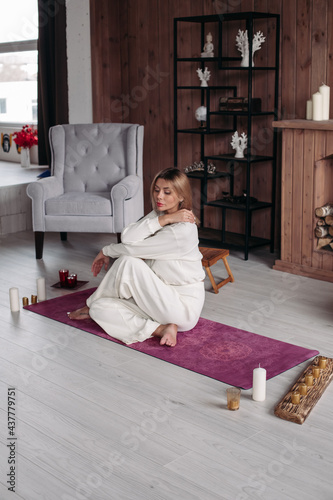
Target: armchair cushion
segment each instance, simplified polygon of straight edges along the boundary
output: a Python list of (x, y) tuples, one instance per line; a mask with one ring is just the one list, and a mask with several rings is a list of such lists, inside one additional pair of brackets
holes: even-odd
[(93, 193), (87, 192), (83, 194), (79, 192), (67, 192), (60, 196), (48, 199), (45, 204), (45, 214), (48, 216), (54, 216), (59, 215), (68, 216), (72, 215), (85, 216), (93, 215), (112, 216), (112, 211), (110, 197), (110, 193)]

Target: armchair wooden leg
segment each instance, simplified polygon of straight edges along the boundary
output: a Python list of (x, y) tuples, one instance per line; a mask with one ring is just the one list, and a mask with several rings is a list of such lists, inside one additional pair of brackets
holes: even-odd
[(67, 232), (60, 232), (60, 235), (61, 241), (67, 241)]
[(44, 232), (37, 232), (37, 231), (33, 234), (35, 234), (35, 247), (36, 259), (42, 259), (43, 255), (43, 250), (44, 236)]
[(117, 237), (117, 243), (121, 243), (121, 233), (116, 233)]

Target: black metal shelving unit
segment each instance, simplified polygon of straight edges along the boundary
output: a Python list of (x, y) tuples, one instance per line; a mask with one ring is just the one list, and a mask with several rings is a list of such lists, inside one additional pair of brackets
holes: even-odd
[[(270, 245), (270, 251), (274, 252), (276, 170), (276, 162), (277, 140), (276, 131), (272, 128), (273, 137), (271, 150), (272, 154), (260, 156), (252, 152), (252, 123), (257, 117), (272, 116), (272, 121), (277, 120), (278, 100), (280, 25), (280, 18), (278, 14), (251, 12), (229, 14), (174, 18), (174, 164), (178, 167), (178, 134), (198, 134), (200, 138), (200, 149), (201, 159), (204, 164), (204, 170), (191, 172), (187, 174), (190, 178), (199, 179), (201, 195), (200, 217), (202, 226), (199, 231), (200, 244), (224, 248), (232, 248), (244, 250), (244, 257), (246, 261), (251, 248)], [(240, 21), (244, 24), (248, 33), (249, 49), (249, 62), (252, 58), (254, 24), (257, 19), (273, 19), (275, 24), (275, 37), (275, 59), (273, 65), (265, 66), (253, 66), (243, 67), (239, 66), (242, 57), (227, 57), (223, 54), (222, 37), (228, 31), (228, 21)], [(178, 84), (178, 66), (184, 62), (199, 62), (202, 69), (209, 63), (221, 77), (223, 84), (229, 80), (226, 72), (237, 72), (247, 83), (248, 110), (244, 111), (219, 110), (211, 109), (211, 92), (220, 90), (229, 92), (233, 97), (237, 97), (237, 86), (233, 85), (210, 86), (206, 87), (196, 86), (183, 86)], [(207, 23), (217, 23), (218, 40), (217, 57), (178, 57), (178, 41), (179, 23), (197, 23), (201, 24), (200, 48), (204, 45), (205, 32)], [(247, 135), (248, 143), (244, 158), (236, 158), (231, 154), (212, 155), (206, 152), (205, 137), (214, 134), (229, 134), (236, 131), (238, 120), (244, 116), (247, 123)], [(197, 128), (178, 128), (178, 105), (179, 93), (184, 90), (194, 92), (200, 92), (201, 105), (205, 105), (207, 109), (207, 118), (205, 127)], [(244, 203), (231, 203), (223, 199), (208, 200), (207, 193), (208, 183), (223, 177), (229, 178), (230, 188), (230, 194), (234, 195), (234, 174), (236, 167), (245, 169)], [(274, 89), (270, 89), (274, 96), (274, 105), (273, 109), (252, 112), (253, 85), (256, 75), (263, 71), (274, 72)], [(270, 202), (259, 201), (253, 202), (251, 195), (251, 174), (255, 175), (255, 165), (261, 162), (270, 162), (272, 170), (272, 180)], [(251, 233), (252, 212), (263, 209), (270, 210), (270, 238), (265, 238), (254, 237)], [(240, 234), (226, 231), (226, 220), (229, 210), (243, 211), (245, 215), (245, 222), (244, 233)], [(205, 226), (205, 206), (214, 207), (222, 211), (222, 229), (212, 229)], [(226, 127), (211, 126), (211, 117), (220, 118), (231, 117), (232, 126)], [(207, 167), (210, 161), (217, 162), (225, 169), (212, 174), (208, 172)]]

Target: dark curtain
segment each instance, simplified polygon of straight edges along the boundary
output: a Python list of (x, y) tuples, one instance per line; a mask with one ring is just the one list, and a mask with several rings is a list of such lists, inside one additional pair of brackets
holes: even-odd
[(38, 135), (39, 165), (50, 165), (51, 158), (48, 137), (49, 128), (54, 125), (68, 123), (68, 92), (67, 69), (66, 32), (66, 13), (65, 0), (38, 0), (39, 18), (38, 61)]

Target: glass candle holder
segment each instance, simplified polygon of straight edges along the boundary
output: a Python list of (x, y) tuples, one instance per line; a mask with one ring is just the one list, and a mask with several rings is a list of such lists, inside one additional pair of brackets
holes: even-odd
[(71, 288), (75, 287), (76, 283), (76, 277), (72, 276), (67, 276), (66, 278), (66, 282), (65, 282), (68, 287)]
[(322, 356), (320, 356), (318, 361), (318, 365), (320, 369), (325, 369), (327, 365), (327, 358)]
[(23, 306), (25, 306), (29, 305), (29, 301), (28, 297), (23, 297), (22, 300)]
[(239, 409), (240, 403), (240, 398), (241, 390), (238, 388), (232, 387), (226, 389), (227, 397), (227, 404), (228, 410), (230, 410), (234, 411)]
[(318, 378), (320, 375), (320, 370), (319, 366), (313, 366), (312, 369), (312, 373), (314, 378)]
[(31, 295), (31, 304), (33, 304), (37, 303), (37, 295)]
[(307, 387), (306, 383), (301, 383), (298, 388), (300, 395), (303, 396), (307, 394)]
[(68, 276), (69, 275), (69, 271), (66, 269), (62, 269), (60, 270), (59, 271), (59, 278), (61, 286), (65, 286), (66, 284), (66, 279)]
[(299, 391), (293, 391), (291, 394), (291, 400), (292, 404), (299, 404), (300, 402), (300, 395)]
[(68, 276), (71, 277), (74, 279), (75, 285), (77, 284), (77, 275), (76, 273), (72, 273)]

